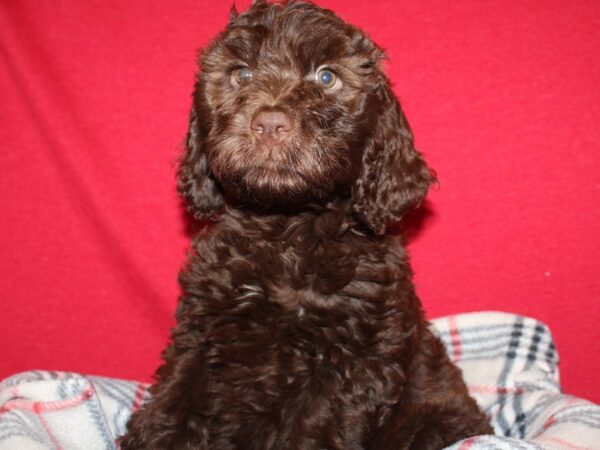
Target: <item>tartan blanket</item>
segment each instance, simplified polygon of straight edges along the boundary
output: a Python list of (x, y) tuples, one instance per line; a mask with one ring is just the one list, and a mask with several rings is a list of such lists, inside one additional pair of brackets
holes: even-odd
[[(578, 398), (562, 394), (559, 385), (558, 356), (548, 328), (535, 319), (500, 312), (481, 312), (452, 316), (435, 320), (431, 324), (445, 344), (450, 356), (461, 368), (470, 391), (492, 420), (496, 435), (469, 438), (448, 447), (453, 450), (516, 449), (520, 450), (549, 449), (582, 450), (600, 449), (600, 406)], [(130, 414), (139, 407), (147, 396), (147, 385), (139, 382), (61, 372), (32, 371), (15, 375), (0, 383), (0, 450), (57, 449), (117, 449), (116, 439), (123, 434)]]

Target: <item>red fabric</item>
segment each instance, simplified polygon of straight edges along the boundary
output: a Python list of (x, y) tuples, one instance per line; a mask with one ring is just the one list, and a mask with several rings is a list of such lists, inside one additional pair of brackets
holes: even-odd
[[(189, 241), (175, 187), (175, 166), (185, 132), (195, 69), (195, 52), (223, 27), (228, 17), (229, 2), (178, 1), (88, 2), (13, 1), (0, 3), (0, 231), (0, 349), (0, 378), (25, 369), (44, 368), (148, 380), (165, 345), (178, 293), (176, 278)], [(600, 402), (599, 363), (600, 235), (600, 101), (598, 51), (600, 47), (600, 2), (593, 1), (532, 0), (520, 3), (507, 0), (441, 2), (435, 0), (371, 1), (324, 0), (319, 2), (367, 30), (389, 53), (388, 70), (416, 134), (417, 144), (439, 176), (442, 187), (431, 194), (420, 230), (411, 242), (418, 291), (431, 317), (467, 311), (497, 309), (533, 316), (547, 323), (553, 331), (562, 360), (564, 390)]]

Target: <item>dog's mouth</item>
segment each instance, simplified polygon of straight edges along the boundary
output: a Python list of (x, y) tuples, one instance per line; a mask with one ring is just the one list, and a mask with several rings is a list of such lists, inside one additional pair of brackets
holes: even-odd
[(241, 132), (226, 139), (216, 139), (209, 144), (209, 165), (212, 172), (230, 198), (258, 206), (273, 206), (284, 207), (292, 204), (296, 206), (308, 202), (324, 200), (330, 197), (339, 185), (347, 181), (350, 170), (346, 158), (338, 156), (343, 151), (310, 137), (292, 131), (277, 143), (265, 142), (254, 135)]
[(266, 157), (248, 167), (243, 171), (242, 180), (247, 186), (259, 189), (266, 189), (291, 193), (307, 189), (310, 183), (307, 179), (307, 175), (302, 173), (301, 168), (290, 162), (276, 157)]
[(267, 146), (260, 143), (255, 143), (255, 154), (258, 165), (268, 168), (289, 167), (289, 158), (288, 156), (289, 152), (285, 143), (280, 143), (273, 146)]
[(242, 167), (238, 170), (221, 173), (217, 175), (225, 191), (231, 199), (239, 201), (244, 204), (250, 204), (260, 208), (296, 208), (308, 202), (324, 198), (329, 192), (326, 186), (317, 184), (310, 178), (310, 174), (302, 173), (302, 168), (274, 157), (255, 158), (252, 164)]
[(292, 168), (275, 165), (262, 165), (246, 171), (234, 179), (225, 179), (221, 180), (225, 191), (231, 200), (263, 209), (268, 208), (295, 208), (316, 198), (310, 184), (303, 178), (301, 174)]

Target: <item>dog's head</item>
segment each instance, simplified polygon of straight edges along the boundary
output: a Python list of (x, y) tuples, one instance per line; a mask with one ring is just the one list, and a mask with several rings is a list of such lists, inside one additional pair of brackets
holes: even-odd
[(290, 208), (310, 202), (323, 202), (336, 198), (347, 198), (356, 216), (378, 234), (382, 234), (390, 223), (399, 220), (405, 212), (422, 201), (434, 177), (413, 145), (412, 134), (399, 105), (380, 66), (384, 53), (360, 30), (346, 23), (329, 11), (308, 3), (271, 4), (258, 0), (242, 16), (232, 10), (229, 26), (202, 52), (193, 102), (186, 150), (179, 171), (179, 191), (187, 200), (195, 217), (210, 217), (218, 213), (226, 199), (260, 208), (281, 207)]

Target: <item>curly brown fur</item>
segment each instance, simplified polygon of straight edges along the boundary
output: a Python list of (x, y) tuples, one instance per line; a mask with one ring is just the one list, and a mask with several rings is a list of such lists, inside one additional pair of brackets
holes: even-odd
[[(258, 1), (242, 16), (232, 11), (230, 26), (203, 51), (193, 101), (187, 145), (179, 170), (179, 189), (195, 216), (216, 221), (193, 241), (194, 252), (179, 279), (184, 293), (177, 309), (177, 324), (151, 391), (152, 397), (129, 421), (127, 435), (120, 441), (123, 449), (427, 449), (441, 448), (463, 438), (492, 432), (487, 419), (467, 392), (459, 370), (450, 362), (440, 341), (431, 333), (414, 290), (407, 255), (399, 238), (386, 233), (386, 228), (422, 201), (434, 177), (413, 145), (412, 134), (379, 64), (384, 54), (368, 37), (330, 12), (306, 3), (275, 5)], [(337, 79), (335, 87), (328, 86), (331, 76), (320, 71), (324, 67)]]

